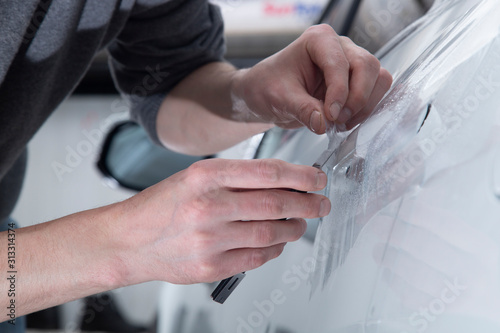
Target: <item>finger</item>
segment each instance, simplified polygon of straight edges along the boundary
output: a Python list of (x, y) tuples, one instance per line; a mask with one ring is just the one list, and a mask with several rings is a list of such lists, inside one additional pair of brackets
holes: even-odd
[(287, 98), (288, 108), (291, 112), (301, 124), (307, 127), (313, 132), (317, 134), (324, 134), (326, 130), (326, 121), (322, 112), (323, 108), (322, 102), (313, 97), (311, 97), (303, 87), (299, 86), (295, 88), (289, 88)]
[(229, 192), (222, 194), (221, 201), (229, 202), (232, 209), (224, 208), (224, 212), (218, 212), (215, 206), (212, 212), (215, 216), (221, 216), (226, 220), (236, 220), (253, 221), (258, 220), (262, 221), (267, 220), (275, 220), (294, 217), (311, 219), (325, 216), (330, 212), (331, 206), (329, 199), (322, 195), (309, 193), (297, 193), (284, 190), (253, 190), (255, 191)]
[(297, 218), (292, 219), (284, 220), (252, 221), (238, 221), (229, 223), (224, 230), (224, 242), (220, 244), (222, 249), (226, 250), (240, 248), (258, 248), (267, 247), (288, 242), (292, 242), (298, 240), (306, 232), (307, 224), (305, 220)]
[[(326, 186), (327, 178), (324, 172), (313, 167), (296, 165), (275, 159), (249, 160), (234, 160), (212, 159), (193, 164), (187, 171), (193, 182), (200, 183), (208, 187), (211, 182), (221, 187), (247, 189), (282, 188), (294, 189), (300, 191), (317, 191), (322, 189)], [(201, 184), (194, 184), (193, 185), (198, 186)]]
[(305, 34), (312, 35), (308, 40), (306, 48), (310, 58), (319, 68), (324, 74), (324, 78), (326, 86), (326, 91), (324, 111), (327, 119), (331, 121), (336, 120), (347, 99), (349, 91), (349, 63), (345, 55), (338, 36), (332, 28), (328, 25), (318, 25), (308, 29)]
[(259, 267), (271, 260), (279, 256), (283, 251), (286, 244), (279, 244), (268, 247), (262, 248), (249, 248), (237, 249), (224, 252), (220, 257), (221, 268), (219, 270), (219, 276), (214, 280), (220, 280), (244, 271), (248, 271)]
[(345, 37), (341, 37), (342, 45), (350, 66), (349, 94), (346, 102), (337, 120), (340, 123), (344, 123), (366, 106), (373, 91), (380, 73), (380, 63), (377, 58), (364, 49), (356, 45), (349, 39)]
[(388, 71), (381, 67), (379, 75), (366, 105), (354, 116), (347, 121), (346, 124), (347, 129), (351, 129), (363, 121), (366, 120), (389, 89), (392, 84), (392, 76)]

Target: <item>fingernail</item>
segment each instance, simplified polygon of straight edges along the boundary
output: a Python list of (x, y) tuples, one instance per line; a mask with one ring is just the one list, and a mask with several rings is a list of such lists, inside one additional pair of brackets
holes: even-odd
[(323, 217), (328, 215), (330, 211), (331, 207), (330, 203), (327, 199), (323, 199), (320, 204), (320, 217)]
[(327, 184), (327, 177), (325, 173), (323, 172), (318, 172), (316, 176), (316, 188), (321, 189), (323, 189)]
[(322, 126), (322, 117), (321, 113), (317, 111), (313, 111), (310, 117), (310, 129), (315, 133), (320, 131)]
[(346, 123), (352, 116), (352, 112), (351, 110), (347, 108), (343, 108), (340, 113), (339, 117), (337, 118), (337, 122), (342, 123)]
[(340, 109), (341, 111), (341, 106), (338, 102), (334, 102), (330, 107), (330, 114), (332, 118), (332, 120), (337, 120), (338, 116), (339, 118)]

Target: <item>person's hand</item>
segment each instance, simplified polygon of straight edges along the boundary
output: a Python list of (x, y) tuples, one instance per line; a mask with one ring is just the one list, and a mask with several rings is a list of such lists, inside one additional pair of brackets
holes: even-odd
[(272, 122), (281, 127), (288, 128), (306, 126), (314, 132), (321, 134), (326, 131), (326, 120), (346, 124), (349, 129), (368, 116), (390, 87), (392, 83), (392, 78), (388, 71), (380, 67), (379, 61), (367, 51), (357, 46), (348, 38), (338, 36), (329, 25), (318, 25), (308, 29), (294, 42), (278, 53), (264, 60), (252, 68), (238, 72), (235, 76), (233, 87), (233, 101), (235, 111), (240, 113), (242, 118), (252, 116), (264, 121)]
[(113, 247), (118, 257), (126, 284), (155, 280), (160, 280), (181, 284), (216, 281), (243, 271), (251, 270), (278, 256), (283, 250), (285, 243), (299, 239), (306, 230), (305, 218), (315, 218), (327, 215), (331, 206), (329, 200), (322, 195), (292, 191), (319, 191), (326, 185), (327, 179), (323, 172), (311, 167), (294, 165), (278, 160), (249, 160), (245, 161), (213, 159), (199, 162), (118, 205), (120, 212), (110, 231), (114, 240)]

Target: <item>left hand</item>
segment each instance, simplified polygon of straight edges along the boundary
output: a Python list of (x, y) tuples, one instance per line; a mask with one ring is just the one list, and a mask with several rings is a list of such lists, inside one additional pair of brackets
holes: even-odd
[(387, 70), (381, 68), (379, 60), (367, 51), (357, 46), (348, 37), (339, 37), (329, 25), (324, 24), (311, 27), (286, 48), (249, 69), (239, 71), (234, 77), (232, 93), (235, 110), (249, 119), (256, 117), (260, 120), (274, 123), (283, 128), (296, 128), (304, 125), (314, 132), (319, 134), (326, 133), (327, 121), (347, 124), (348, 129), (366, 118), (388, 90), (392, 83), (392, 77)]

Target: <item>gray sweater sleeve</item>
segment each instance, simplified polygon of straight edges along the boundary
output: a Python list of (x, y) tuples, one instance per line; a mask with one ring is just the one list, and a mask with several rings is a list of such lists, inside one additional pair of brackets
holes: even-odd
[(110, 61), (113, 75), (117, 86), (125, 99), (129, 102), (132, 118), (143, 126), (155, 143), (160, 144), (156, 130), (156, 118), (160, 104), (166, 95), (177, 83), (194, 70), (207, 63), (222, 60), (225, 50), (223, 35), (223, 24), (219, 9), (204, 0), (172, 0), (159, 5), (157, 0), (137, 0), (125, 27), (116, 40), (109, 45)]

